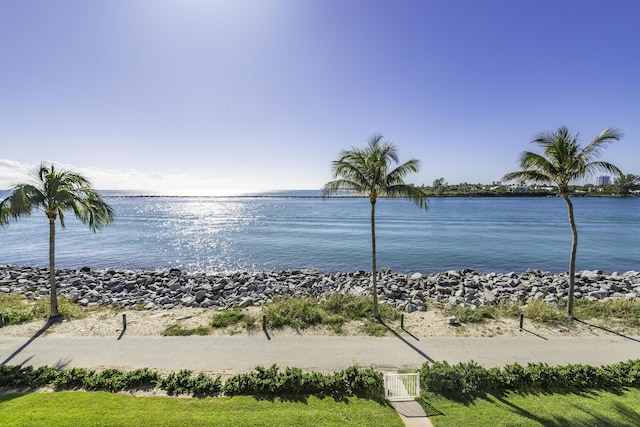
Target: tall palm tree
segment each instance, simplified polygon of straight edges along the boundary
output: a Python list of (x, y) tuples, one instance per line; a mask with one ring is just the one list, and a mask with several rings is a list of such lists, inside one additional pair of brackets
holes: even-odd
[(569, 185), (571, 181), (584, 179), (598, 172), (605, 172), (620, 175), (621, 171), (613, 164), (602, 161), (597, 161), (606, 145), (623, 137), (621, 131), (614, 129), (605, 129), (599, 134), (585, 147), (581, 147), (578, 142), (578, 134), (572, 135), (566, 127), (562, 126), (556, 131), (540, 132), (532, 142), (537, 144), (543, 149), (544, 155), (526, 151), (521, 153), (520, 160), (521, 171), (507, 173), (502, 179), (507, 181), (516, 180), (538, 183), (552, 183), (556, 185), (559, 192), (567, 205), (569, 221), (572, 234), (572, 240), (569, 271), (569, 284), (567, 308), (567, 316), (573, 317), (573, 305), (575, 274), (575, 264), (578, 241), (578, 235), (574, 217), (574, 208), (569, 196)]
[(412, 159), (390, 170), (391, 165), (399, 162), (396, 145), (383, 141), (382, 135), (374, 135), (368, 141), (367, 147), (363, 149), (353, 147), (349, 150), (342, 150), (339, 159), (332, 162), (332, 172), (334, 180), (325, 184), (322, 190), (323, 196), (327, 197), (341, 190), (355, 192), (368, 196), (371, 206), (370, 222), (371, 226), (372, 258), (372, 278), (373, 316), (379, 320), (376, 259), (375, 208), (378, 197), (396, 197), (411, 200), (420, 208), (428, 210), (428, 199), (426, 194), (423, 190), (404, 182), (404, 177), (410, 173), (418, 171), (419, 163), (418, 159)]
[(0, 204), (0, 225), (6, 225), (10, 218), (17, 219), (24, 216), (30, 216), (33, 209), (42, 210), (49, 220), (49, 271), (50, 293), (50, 321), (56, 320), (61, 316), (58, 310), (57, 293), (55, 275), (55, 222), (58, 217), (61, 227), (65, 227), (65, 212), (71, 211), (94, 232), (113, 220), (113, 210), (91, 186), (90, 182), (82, 176), (72, 172), (63, 170), (57, 171), (54, 166), (42, 163), (34, 174), (34, 182), (30, 184), (18, 184), (13, 187), (11, 192)]

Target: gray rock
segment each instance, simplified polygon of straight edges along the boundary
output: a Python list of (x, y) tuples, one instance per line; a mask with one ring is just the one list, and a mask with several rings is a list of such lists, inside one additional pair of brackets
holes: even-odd
[(239, 307), (246, 307), (251, 305), (254, 303), (254, 299), (250, 297), (245, 297), (247, 298), (243, 298), (238, 304)]
[[(81, 272), (74, 270), (56, 270), (60, 294), (84, 305), (94, 304), (128, 306), (142, 304), (149, 309), (173, 306), (198, 307), (219, 307), (250, 304), (263, 304), (275, 296), (291, 295), (324, 298), (336, 292), (369, 295), (371, 274), (362, 271), (322, 274), (309, 270), (277, 272), (242, 272), (209, 274), (184, 272), (177, 270), (142, 272), (109, 270), (95, 271), (89, 269)], [(410, 275), (398, 274), (382, 269), (379, 276), (379, 297), (388, 304), (404, 309), (410, 304), (420, 310), (425, 309), (425, 301), (434, 301), (450, 305), (483, 306), (506, 300), (522, 303), (533, 297), (553, 304), (560, 298), (566, 298), (568, 290), (566, 273), (556, 275), (536, 270), (528, 270), (519, 275), (513, 272), (502, 274), (493, 272), (484, 274), (469, 270), (438, 273), (427, 276), (417, 273)], [(606, 275), (597, 269), (579, 272), (576, 278), (575, 298), (583, 297), (594, 300), (616, 298), (640, 298), (640, 273), (636, 271)], [(49, 294), (47, 269), (0, 265), (0, 293), (21, 292), (25, 298), (44, 298)]]
[(199, 303), (203, 302), (205, 299), (207, 295), (206, 291), (202, 290), (198, 291), (197, 291), (195, 295), (195, 301)]
[(404, 311), (408, 313), (410, 313), (414, 312), (418, 310), (418, 307), (415, 305), (411, 303), (407, 303), (409, 304), (406, 304)]

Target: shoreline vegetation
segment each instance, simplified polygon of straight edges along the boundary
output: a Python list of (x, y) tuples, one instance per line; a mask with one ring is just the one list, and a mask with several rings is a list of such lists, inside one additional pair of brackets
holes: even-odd
[[(169, 194), (145, 194), (145, 191), (127, 190), (121, 192), (136, 192), (132, 194), (110, 194), (120, 192), (120, 190), (104, 190), (103, 198), (225, 198), (232, 198), (243, 199), (254, 198), (299, 199), (358, 199), (369, 198), (365, 195), (351, 194), (339, 194), (328, 196), (323, 196), (319, 194), (290, 194), (285, 190), (281, 191), (224, 195), (191, 195)], [(483, 198), (500, 197), (517, 198), (540, 197), (560, 197), (557, 191), (532, 189), (515, 189), (510, 186), (503, 186), (496, 190), (488, 189), (480, 184), (475, 184), (471, 190), (460, 190), (455, 187), (440, 189), (435, 189), (431, 187), (422, 187), (429, 198), (465, 198), (474, 197)], [(640, 193), (631, 193), (627, 195), (622, 195), (612, 190), (587, 188), (586, 190), (579, 188), (573, 189), (569, 196), (574, 197), (612, 197), (616, 198), (639, 197)], [(291, 190), (292, 193), (305, 192), (311, 193), (316, 190)], [(378, 196), (382, 199), (394, 197)]]

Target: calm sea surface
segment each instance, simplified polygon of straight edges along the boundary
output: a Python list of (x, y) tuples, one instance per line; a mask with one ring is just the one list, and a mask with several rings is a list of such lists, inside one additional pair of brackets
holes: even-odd
[[(296, 197), (243, 197), (239, 198), (175, 197), (113, 197), (123, 193), (103, 192), (116, 212), (116, 222), (95, 234), (68, 214), (66, 230), (57, 229), (57, 268), (78, 268), (82, 267), (144, 270), (176, 267), (190, 271), (263, 270), (314, 269), (327, 272), (370, 270), (370, 207), (368, 199), (351, 198), (327, 199)], [(520, 272), (529, 268), (559, 272), (567, 271), (571, 239), (565, 203), (559, 198), (433, 198), (428, 212), (421, 211), (411, 203), (403, 200), (380, 200), (377, 205), (378, 267), (401, 273), (426, 273), (469, 268), (482, 272)], [(580, 240), (576, 268), (621, 272), (640, 268), (640, 198), (573, 198)], [(35, 211), (32, 217), (21, 219), (0, 230), (0, 264), (48, 266), (48, 221), (43, 213)]]

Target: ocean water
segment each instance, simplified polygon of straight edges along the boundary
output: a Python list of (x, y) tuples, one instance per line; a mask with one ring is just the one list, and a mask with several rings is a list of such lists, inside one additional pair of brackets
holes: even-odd
[[(314, 269), (326, 272), (371, 270), (370, 202), (363, 198), (324, 199), (304, 196), (312, 193), (293, 192), (257, 197), (120, 197), (125, 193), (103, 192), (116, 214), (115, 223), (95, 233), (68, 214), (66, 229), (56, 228), (56, 264), (58, 268), (75, 268), (153, 270), (176, 267), (189, 271), (268, 270)], [(561, 198), (432, 198), (428, 212), (421, 211), (409, 201), (381, 199), (376, 206), (377, 266), (401, 273), (428, 273), (469, 268), (481, 272), (521, 272), (529, 268), (559, 272), (567, 271), (571, 240), (566, 207)], [(640, 198), (573, 198), (579, 235), (577, 269), (598, 269), (607, 272), (640, 269)], [(48, 221), (42, 212), (35, 212), (31, 217), (19, 220), (0, 230), (0, 264), (48, 266)]]

